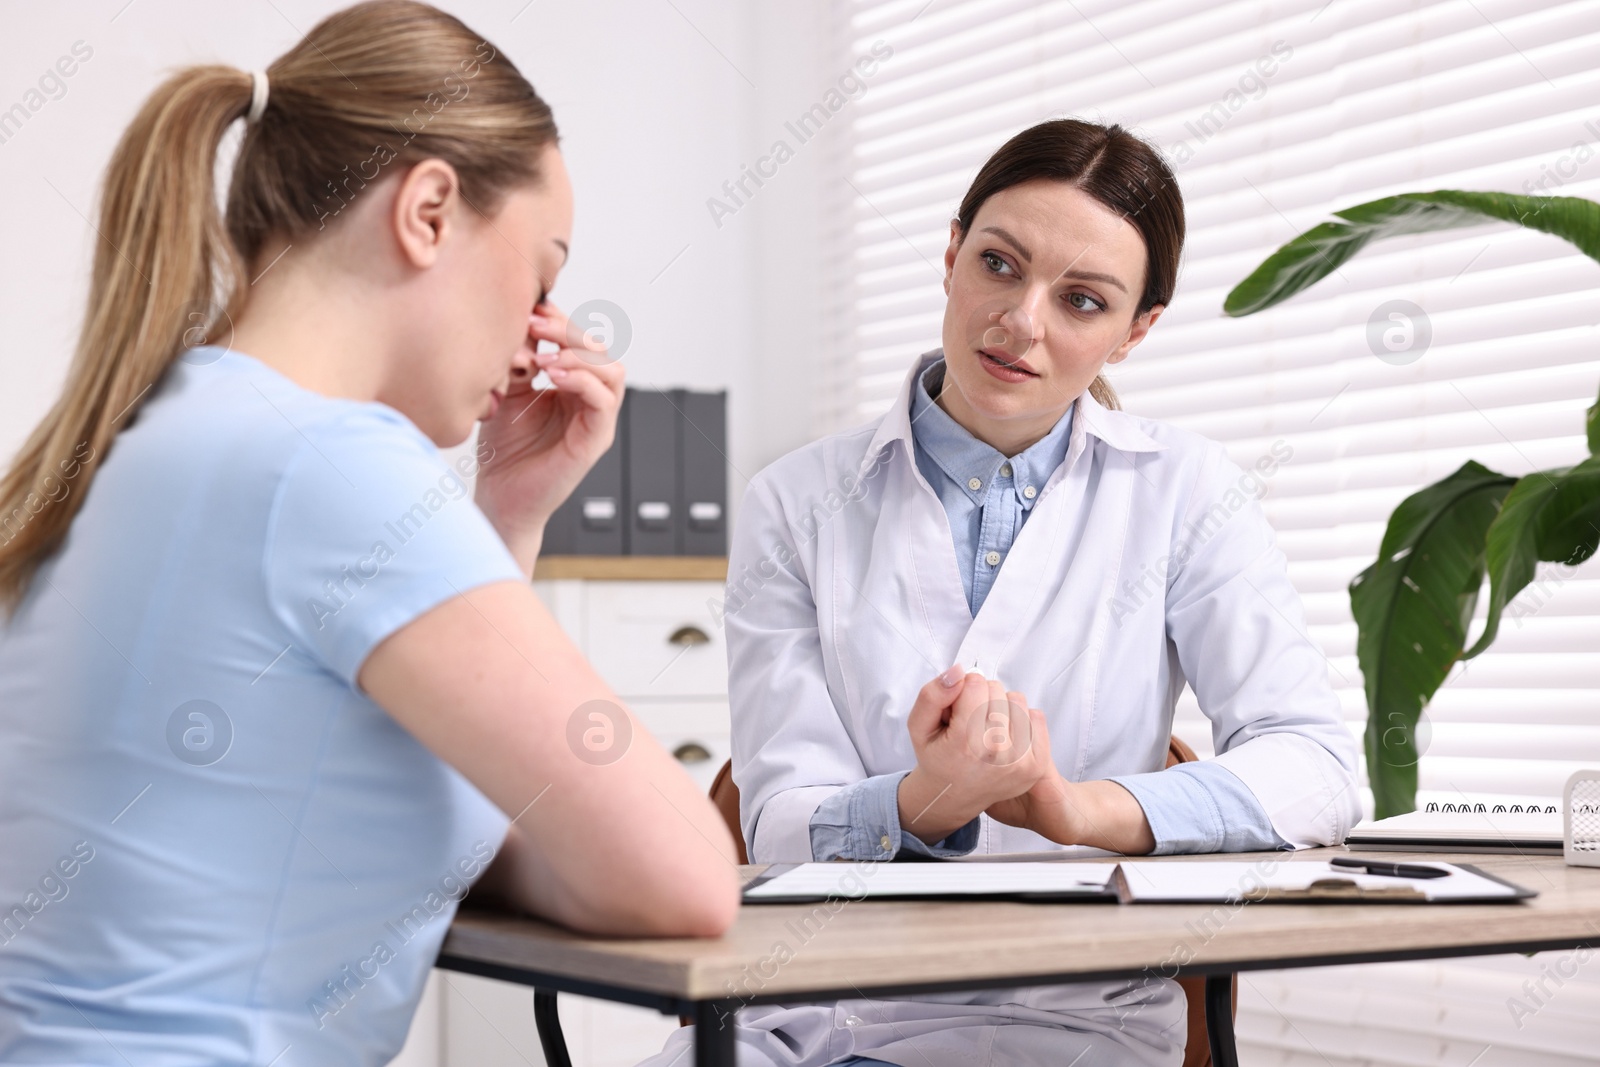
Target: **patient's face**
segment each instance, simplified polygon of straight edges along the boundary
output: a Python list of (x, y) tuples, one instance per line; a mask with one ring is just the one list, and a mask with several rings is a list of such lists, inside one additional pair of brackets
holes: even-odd
[(947, 304), (942, 333), (948, 373), (941, 405), (970, 432), (1001, 449), (1042, 436), (1107, 363), (1121, 361), (1160, 313), (1159, 308), (1136, 318), (1134, 314), (1145, 283), (1146, 249), (1139, 231), (1123, 217), (1074, 186), (1056, 181), (1033, 181), (1003, 190), (984, 201), (963, 241), (952, 224), (952, 241), (945, 255)]

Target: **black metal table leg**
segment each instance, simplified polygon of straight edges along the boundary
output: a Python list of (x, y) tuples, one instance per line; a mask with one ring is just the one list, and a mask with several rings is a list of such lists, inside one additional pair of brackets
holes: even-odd
[(737, 1001), (703, 1001), (695, 1003), (695, 1067), (735, 1067), (735, 1024)]
[(1233, 985), (1234, 977), (1232, 973), (1206, 976), (1204, 993), (1206, 1021), (1213, 1067), (1238, 1067), (1238, 1058), (1233, 1027)]
[(547, 1067), (572, 1067), (558, 1013), (556, 992), (536, 988), (534, 992), (534, 1012), (537, 1029)]

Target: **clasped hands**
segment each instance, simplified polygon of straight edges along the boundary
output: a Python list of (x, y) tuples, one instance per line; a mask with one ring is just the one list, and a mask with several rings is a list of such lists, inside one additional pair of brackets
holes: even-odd
[(1146, 854), (1155, 842), (1140, 804), (1127, 790), (1110, 781), (1072, 782), (1063, 777), (1054, 764), (1044, 712), (1029, 706), (1025, 696), (977, 673), (965, 673), (955, 665), (925, 685), (919, 692), (907, 722), (918, 765), (899, 783), (898, 800), (901, 829), (930, 844), (940, 841), (983, 812), (1003, 823), (1032, 830), (1057, 843), (1089, 845), (1126, 854)]

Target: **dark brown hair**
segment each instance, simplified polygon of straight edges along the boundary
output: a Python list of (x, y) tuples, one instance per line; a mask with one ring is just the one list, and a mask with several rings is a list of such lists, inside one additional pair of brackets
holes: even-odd
[[(1001, 190), (1035, 180), (1062, 181), (1080, 189), (1130, 222), (1141, 233), (1147, 252), (1146, 280), (1134, 315), (1168, 304), (1173, 296), (1185, 233), (1183, 198), (1171, 170), (1155, 148), (1117, 124), (1105, 125), (1074, 119), (1060, 119), (1043, 122), (1014, 135), (984, 163), (961, 202), (955, 222), (964, 241), (982, 204)], [(1107, 407), (1120, 407), (1114, 392), (1104, 379), (1098, 376), (1089, 388), (1094, 398)]]
[[(367, 184), (424, 158), (443, 158), (459, 173), (461, 197), (486, 215), (495, 213), (509, 190), (539, 180), (538, 161), (558, 136), (549, 108), (507, 58), (456, 18), (411, 0), (375, 0), (332, 14), (269, 67), (266, 110), (245, 130), (223, 220), (213, 180), (220, 141), (253, 104), (253, 78), (242, 70), (216, 65), (187, 68), (171, 76), (145, 102), (114, 151), (105, 178), (86, 315), (63, 392), (0, 481), (0, 612), (18, 602), (38, 565), (60, 545), (116, 435), (181, 350), (237, 316), (247, 286), (245, 272), (269, 242), (313, 239)], [(75, 492), (46, 500), (43, 488), (62, 482), (58, 470), (75, 480)]]

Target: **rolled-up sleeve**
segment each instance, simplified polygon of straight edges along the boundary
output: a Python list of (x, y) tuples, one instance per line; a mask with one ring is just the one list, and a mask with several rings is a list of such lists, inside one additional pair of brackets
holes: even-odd
[(901, 831), (897, 789), (909, 770), (871, 777), (844, 788), (825, 799), (817, 808), (810, 821), (811, 850), (814, 859), (889, 860), (903, 853), (934, 858), (946, 858), (968, 854), (976, 847), (981, 820), (976, 818), (938, 842), (929, 845), (913, 834)]
[(1218, 446), (1213, 446), (1176, 535), (1175, 570), (1167, 590), (1166, 627), (1184, 674), (1212, 725), (1216, 764), (1236, 776), (1260, 805), (1277, 836), (1294, 848), (1338, 843), (1360, 816), (1356, 740), (1342, 720), (1339, 704), (1329, 682), (1327, 658), (1307, 634), (1301, 600), (1289, 580), (1286, 563), (1253, 489), (1265, 483), (1234, 465)]
[(1139, 801), (1156, 841), (1152, 855), (1273, 850), (1288, 846), (1274, 830), (1268, 816), (1257, 799), (1237, 776), (1213, 760), (1182, 764), (1161, 771), (1114, 777), (1110, 779), (1129, 791)]

